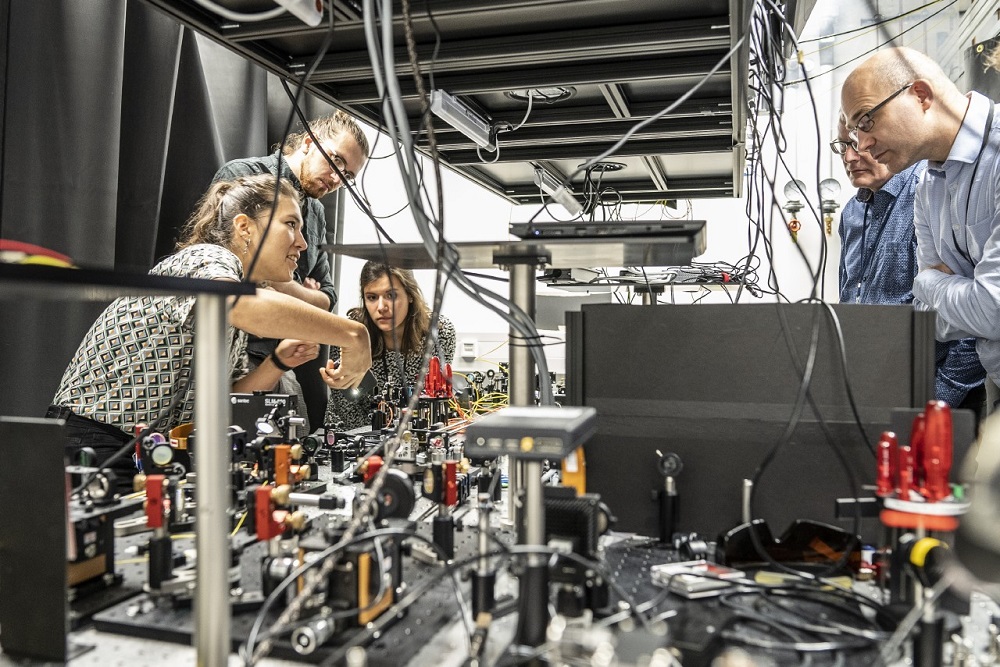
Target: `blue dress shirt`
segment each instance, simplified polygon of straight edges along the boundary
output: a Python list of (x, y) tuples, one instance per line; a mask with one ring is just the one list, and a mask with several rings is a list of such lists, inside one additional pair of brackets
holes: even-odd
[[(930, 162), (916, 193), (915, 226), (918, 242), (918, 274), (914, 282), (914, 293), (918, 306), (937, 311), (937, 340), (952, 340), (972, 336), (976, 338), (980, 361), (993, 381), (1000, 384), (1000, 186), (1000, 113), (990, 113), (994, 103), (980, 94), (972, 91), (966, 115), (946, 161)], [(942, 263), (949, 267), (955, 275), (929, 268)]]
[[(843, 207), (840, 220), (841, 254), (839, 281), (841, 303), (903, 305), (913, 302), (913, 282), (917, 272), (916, 250), (917, 246), (914, 225), (914, 197), (918, 181), (924, 172), (925, 163), (921, 162), (890, 178), (866, 203), (854, 197)], [(970, 390), (982, 384), (985, 374), (975, 349), (975, 340), (970, 338), (936, 345), (935, 396), (957, 408)]]

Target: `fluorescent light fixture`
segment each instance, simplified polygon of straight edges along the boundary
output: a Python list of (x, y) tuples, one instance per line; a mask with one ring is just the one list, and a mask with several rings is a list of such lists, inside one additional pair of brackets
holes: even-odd
[(323, 4), (322, 0), (275, 0), (276, 3), (283, 6), (305, 24), (314, 27), (318, 26), (322, 20), (323, 12)]
[(549, 195), (558, 203), (564, 207), (569, 214), (575, 217), (582, 212), (582, 206), (575, 197), (571, 189), (563, 186), (559, 180), (546, 170), (540, 167), (536, 167), (534, 174), (534, 182), (544, 192)]
[(431, 111), (437, 116), (462, 133), (481, 147), (491, 151), (497, 150), (490, 123), (459, 99), (443, 90), (432, 90), (431, 95)]

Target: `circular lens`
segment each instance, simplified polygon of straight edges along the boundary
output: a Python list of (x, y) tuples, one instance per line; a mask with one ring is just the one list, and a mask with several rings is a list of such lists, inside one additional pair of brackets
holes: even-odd
[(167, 466), (173, 460), (173, 449), (168, 445), (157, 445), (151, 449), (150, 456), (154, 464), (161, 467)]

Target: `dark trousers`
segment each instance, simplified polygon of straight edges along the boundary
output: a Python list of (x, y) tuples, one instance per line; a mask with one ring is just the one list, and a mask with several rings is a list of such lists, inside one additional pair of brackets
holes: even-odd
[(963, 401), (958, 407), (958, 409), (968, 409), (974, 411), (976, 418), (976, 429), (977, 433), (984, 419), (992, 412), (991, 407), (988, 403), (987, 389), (984, 383), (970, 390)]
[[(320, 368), (325, 367), (329, 357), (329, 346), (321, 345), (316, 359), (304, 363), (294, 369), (294, 374), (300, 385), (305, 402), (305, 406), (299, 406), (299, 412), (304, 411), (313, 430), (324, 424), (329, 392), (329, 388), (323, 380), (319, 372)], [(262, 339), (251, 335), (248, 340), (247, 354), (258, 365), (276, 348), (278, 341), (274, 339)]]
[[(70, 464), (93, 466), (101, 465), (133, 438), (130, 435), (115, 427), (104, 424), (93, 419), (77, 415), (65, 406), (51, 405), (45, 416), (49, 418), (56, 418), (65, 420), (66, 445), (66, 455)], [(112, 469), (119, 478), (124, 477), (128, 481), (137, 471), (130, 451), (121, 457), (112, 465)]]
[(321, 345), (316, 359), (304, 363), (294, 369), (295, 375), (301, 386), (306, 405), (304, 406), (312, 431), (324, 424), (329, 394), (329, 388), (323, 380), (318, 369), (325, 367), (329, 357), (329, 346)]
[(1000, 389), (991, 379), (987, 378), (985, 382), (987, 393), (987, 416), (992, 414), (1000, 409)]

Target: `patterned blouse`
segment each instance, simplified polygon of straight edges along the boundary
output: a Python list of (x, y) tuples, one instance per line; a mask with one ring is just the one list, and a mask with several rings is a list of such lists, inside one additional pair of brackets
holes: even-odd
[[(418, 352), (409, 353), (402, 355), (396, 350), (386, 350), (378, 357), (374, 359), (370, 370), (380, 391), (388, 382), (395, 386), (414, 385), (422, 362), (422, 354)], [(365, 397), (360, 403), (350, 399), (347, 391), (332, 389), (324, 423), (328, 426), (346, 430), (359, 428), (370, 424), (370, 403)], [(443, 370), (444, 364), (453, 362), (456, 344), (456, 336), (453, 324), (446, 317), (440, 316), (438, 328), (438, 340), (434, 350), (434, 355), (440, 357)], [(331, 348), (331, 357), (335, 362), (340, 360), (340, 348)], [(405, 382), (401, 382), (399, 376), (399, 366), (401, 356), (405, 374)]]
[[(192, 365), (194, 350), (193, 296), (139, 296), (120, 298), (111, 303), (91, 326), (66, 370), (52, 402), (71, 408), (73, 412), (130, 433), (138, 422), (151, 423), (165, 410), (180, 389), (185, 396), (160, 428), (165, 429), (193, 420), (194, 388)], [(187, 247), (157, 264), (149, 273), (155, 275), (241, 281), (243, 272), (242, 262), (229, 250), (214, 244), (200, 244)], [(230, 326), (227, 331), (230, 377), (234, 382), (249, 372), (245, 351), (247, 334)]]

